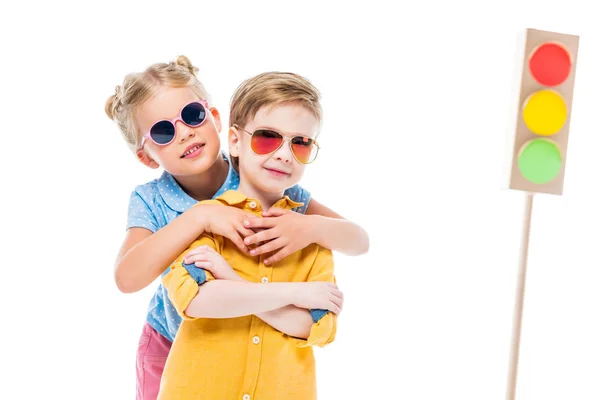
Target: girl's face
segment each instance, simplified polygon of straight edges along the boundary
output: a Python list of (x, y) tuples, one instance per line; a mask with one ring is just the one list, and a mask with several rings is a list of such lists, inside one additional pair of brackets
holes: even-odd
[[(256, 114), (254, 118), (241, 127), (230, 129), (229, 140), (230, 155), (239, 157), (240, 184), (247, 184), (264, 193), (275, 194), (281, 194), (287, 189), (298, 183), (302, 176), (306, 165), (297, 161), (291, 151), (289, 139), (294, 136), (302, 136), (314, 139), (317, 133), (319, 125), (318, 121), (312, 112), (303, 106), (291, 103), (267, 108), (263, 107)], [(283, 144), (274, 152), (266, 155), (258, 155), (252, 149), (251, 144), (252, 138), (250, 134), (258, 129), (267, 129), (275, 131), (286, 137)]]
[[(175, 122), (175, 139), (167, 145), (158, 145), (148, 138), (144, 142), (143, 148), (137, 151), (138, 158), (146, 165), (152, 168), (161, 167), (174, 176), (179, 177), (200, 174), (206, 171), (213, 165), (220, 155), (220, 145), (219, 134), (221, 127), (220, 115), (215, 108), (210, 108), (205, 121), (200, 126), (190, 127), (180, 121)], [(163, 120), (171, 120), (179, 116), (183, 107), (192, 102), (202, 100), (189, 88), (180, 88), (162, 87), (155, 95), (140, 106), (136, 113), (135, 119), (138, 130), (142, 136), (157, 122)]]

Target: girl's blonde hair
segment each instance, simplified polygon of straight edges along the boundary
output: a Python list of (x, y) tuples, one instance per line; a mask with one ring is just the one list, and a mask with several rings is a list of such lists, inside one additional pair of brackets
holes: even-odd
[(167, 86), (176, 88), (189, 87), (199, 98), (210, 102), (209, 94), (196, 76), (197, 69), (186, 56), (180, 55), (175, 61), (168, 63), (156, 63), (147, 68), (144, 72), (127, 74), (121, 86), (115, 87), (115, 94), (109, 97), (105, 105), (105, 111), (108, 117), (117, 123), (122, 135), (133, 152), (138, 151), (141, 140), (141, 134), (137, 129), (135, 121), (135, 113), (138, 107), (155, 94), (159, 88)]

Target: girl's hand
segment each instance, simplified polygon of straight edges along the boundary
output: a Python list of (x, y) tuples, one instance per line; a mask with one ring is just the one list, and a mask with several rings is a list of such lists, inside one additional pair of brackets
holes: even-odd
[(257, 234), (253, 232), (244, 239), (244, 244), (249, 245), (265, 243), (249, 252), (255, 256), (262, 254), (279, 250), (264, 261), (265, 264), (271, 264), (279, 261), (291, 254), (308, 246), (309, 244), (318, 242), (317, 233), (318, 233), (317, 220), (313, 216), (309, 216), (276, 207), (273, 207), (263, 214), (263, 218), (248, 219), (244, 224), (245, 227), (259, 232)]
[(245, 227), (242, 223), (246, 220), (250, 220), (257, 219), (257, 216), (249, 212), (244, 211), (234, 207), (228, 207), (220, 205), (210, 204), (206, 204), (197, 206), (202, 215), (202, 219), (205, 225), (204, 232), (211, 232), (229, 239), (243, 252), (248, 253), (248, 248), (244, 243), (243, 238), (254, 234), (255, 232)]
[(215, 279), (234, 280), (241, 281), (242, 279), (233, 269), (227, 261), (218, 253), (210, 247), (205, 245), (197, 247), (191, 250), (185, 255), (184, 260), (186, 264), (194, 263), (196, 267), (204, 269), (212, 273)]

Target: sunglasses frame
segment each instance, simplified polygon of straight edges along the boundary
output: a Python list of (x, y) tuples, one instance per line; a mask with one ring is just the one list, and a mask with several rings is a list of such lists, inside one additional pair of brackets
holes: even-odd
[[(208, 101), (204, 100), (196, 100), (188, 103), (182, 107), (177, 117), (170, 120), (168, 119), (163, 119), (159, 120), (152, 124), (148, 132), (142, 136), (142, 140), (139, 149), (143, 148), (145, 142), (148, 138), (154, 143), (159, 146), (165, 146), (172, 143), (175, 139), (177, 135), (176, 128), (176, 122), (180, 121), (187, 126), (195, 128), (200, 126), (206, 122), (207, 118), (209, 112)], [(195, 103), (199, 103), (204, 107), (205, 111), (205, 118), (200, 124), (196, 125), (192, 125), (188, 124), (181, 118), (183, 110), (190, 105)], [(151, 136), (151, 132), (155, 125), (161, 122), (165, 122), (169, 122), (173, 125), (175, 132), (172, 139), (166, 143), (157, 143)]]
[[(232, 126), (236, 129), (241, 130), (253, 137), (256, 132), (261, 130), (265, 130), (274, 132), (282, 136), (282, 142), (277, 148), (270, 152), (265, 154), (259, 154), (250, 146), (252, 150), (256, 155), (263, 156), (272, 154), (279, 150), (283, 145), (287, 141), (285, 140), (289, 141), (290, 150), (295, 160), (301, 164), (307, 165), (313, 163), (316, 159), (321, 148), (316, 140), (302, 135), (294, 135), (292, 136), (283, 134), (277, 130), (270, 128), (257, 128), (254, 132), (250, 132), (245, 129), (240, 127), (236, 123)], [(317, 149), (317, 151), (312, 161), (305, 163), (299, 160), (296, 155), (293, 149), (292, 144), (293, 139), (298, 137), (303, 139), (307, 138), (310, 139)]]

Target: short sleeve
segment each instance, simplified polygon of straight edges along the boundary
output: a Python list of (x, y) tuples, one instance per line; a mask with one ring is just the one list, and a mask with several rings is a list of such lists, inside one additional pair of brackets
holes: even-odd
[(288, 196), (292, 201), (298, 202), (305, 203), (301, 206), (293, 209), (293, 211), (303, 214), (306, 214), (306, 211), (311, 198), (311, 193), (307, 190), (303, 188), (299, 185), (296, 185), (286, 190), (284, 194)]
[(127, 224), (126, 229), (137, 227), (147, 229), (154, 233), (159, 229), (159, 225), (155, 215), (148, 204), (138, 192), (134, 190), (131, 194), (129, 203)]

